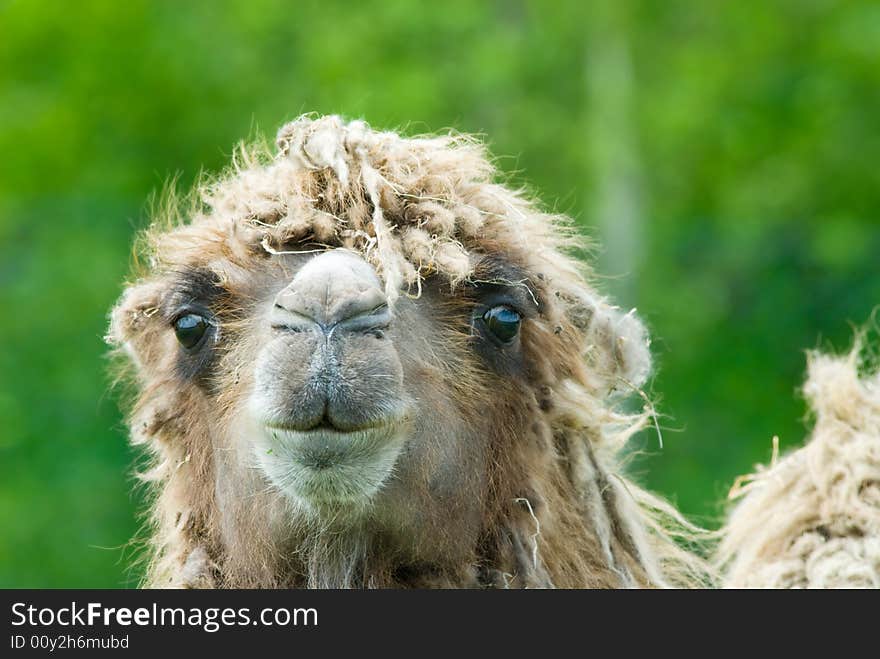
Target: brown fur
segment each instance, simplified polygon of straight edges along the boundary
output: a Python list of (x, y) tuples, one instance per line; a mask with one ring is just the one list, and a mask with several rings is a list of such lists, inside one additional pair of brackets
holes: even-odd
[[(109, 339), (126, 357), (138, 392), (129, 418), (133, 442), (148, 449), (154, 463), (145, 476), (154, 486), (147, 586), (237, 587), (365, 586), (374, 587), (605, 587), (691, 585), (708, 579), (700, 561), (677, 547), (665, 525), (682, 523), (673, 510), (621, 477), (618, 456), (627, 439), (650, 419), (651, 409), (631, 416), (616, 409), (622, 393), (632, 393), (646, 378), (650, 364), (644, 329), (634, 315), (621, 313), (598, 296), (571, 250), (579, 246), (564, 218), (543, 214), (532, 201), (494, 181), (495, 172), (479, 143), (462, 136), (408, 138), (328, 117), (298, 119), (280, 130), (276, 154), (261, 146), (238, 149), (231, 171), (199, 186), (194, 204), (169, 203), (145, 235), (134, 280), (113, 312)], [(382, 275), (393, 309), (430, 339), (430, 348), (398, 347), (411, 357), (408, 383), (433, 414), (480, 438), (478, 446), (427, 445), (423, 465), (395, 478), (406, 481), (408, 496), (398, 500), (389, 485), (395, 515), (387, 514), (381, 499), (357, 519), (327, 515), (317, 520), (292, 507), (255, 469), (242, 467), (245, 448), (230, 430), (242, 417), (244, 393), (254, 385), (254, 362), (261, 346), (254, 319), (271, 283), (292, 274), (315, 253), (337, 246), (358, 252)], [(486, 258), (524, 275), (509, 285), (522, 287), (538, 309), (522, 328), (523, 368), (501, 375), (477, 355), (465, 324), (473, 302), (468, 288), (483, 281)], [(183, 372), (168, 313), (184, 286), (205, 275), (218, 290), (213, 310), (222, 323), (211, 365), (196, 375)], [(455, 474), (436, 469), (453, 461)]]

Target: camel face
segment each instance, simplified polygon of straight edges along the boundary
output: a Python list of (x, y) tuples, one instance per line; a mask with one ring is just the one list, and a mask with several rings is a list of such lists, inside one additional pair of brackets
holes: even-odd
[(253, 386), (248, 407), (258, 429), (253, 438), (254, 455), (269, 481), (287, 495), (311, 507), (337, 504), (358, 507), (369, 501), (390, 474), (412, 428), (411, 415), (415, 403), (405, 393), (403, 368), (390, 332), (393, 320), (381, 282), (372, 267), (356, 254), (345, 250), (332, 250), (309, 259), (275, 298), (261, 320), (267, 339), (256, 360)]
[(497, 402), (509, 398), (513, 408), (529, 404), (516, 398), (527, 392), (520, 334), (522, 324), (537, 313), (536, 303), (523, 286), (505, 286), (504, 274), (512, 268), (495, 255), (477, 266), (491, 284), (465, 286), (454, 292), (443, 282), (427, 281), (419, 297), (400, 296), (391, 305), (375, 269), (353, 250), (334, 249), (289, 260), (276, 256), (279, 265), (248, 320), (249, 333), (259, 335), (259, 347), (234, 358), (237, 342), (232, 340), (225, 363), (237, 363), (240, 381), (251, 383), (242, 393), (241, 413), (225, 432), (241, 469), (255, 464), (269, 486), (278, 490), (301, 512), (336, 519), (369, 515), (412, 530), (421, 524), (411, 508), (453, 504), (465, 521), (476, 514), (477, 504), (485, 497), (487, 438), (511, 422), (485, 406), (486, 391), (493, 391)]

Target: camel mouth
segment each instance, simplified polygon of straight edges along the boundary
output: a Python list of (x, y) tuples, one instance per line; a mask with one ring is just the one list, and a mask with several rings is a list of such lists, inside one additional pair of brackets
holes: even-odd
[(344, 424), (331, 418), (326, 414), (315, 422), (300, 424), (285, 422), (268, 421), (263, 425), (271, 432), (275, 432), (314, 433), (318, 435), (324, 433), (338, 434), (342, 435), (363, 432), (377, 431), (384, 427), (398, 424), (401, 419), (394, 418), (367, 422), (356, 425), (350, 424)]
[(296, 462), (305, 467), (320, 471), (334, 468), (355, 461), (359, 458), (358, 453), (363, 453), (364, 449), (372, 446), (385, 438), (380, 435), (390, 434), (379, 428), (371, 430), (341, 431), (331, 427), (316, 426), (308, 430), (301, 430), (270, 427), (269, 433), (275, 443), (283, 447), (284, 452)]
[(320, 423), (304, 429), (282, 424), (263, 424), (261, 438), (256, 447), (258, 463), (270, 481), (294, 500), (306, 504), (308, 508), (320, 508), (337, 504), (367, 504), (391, 475), (405, 443), (406, 433), (404, 419), (394, 419), (370, 426), (353, 429), (341, 429), (335, 426)]

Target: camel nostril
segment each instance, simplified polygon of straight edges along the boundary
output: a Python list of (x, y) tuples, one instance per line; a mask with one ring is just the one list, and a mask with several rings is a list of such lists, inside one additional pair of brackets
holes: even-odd
[[(288, 318), (287, 310), (276, 303), (273, 309), (273, 318), (270, 327), (274, 330), (296, 333), (300, 333), (308, 329), (305, 325), (312, 324), (308, 322), (291, 322), (292, 319)], [(308, 319), (301, 319), (301, 321), (308, 321)]]

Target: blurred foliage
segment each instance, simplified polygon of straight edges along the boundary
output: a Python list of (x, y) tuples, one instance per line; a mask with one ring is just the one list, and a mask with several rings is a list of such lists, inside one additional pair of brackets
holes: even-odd
[[(0, 0), (0, 343), (0, 587), (111, 587), (135, 584), (125, 545), (136, 529), (138, 502), (130, 475), (134, 461), (109, 384), (103, 339), (106, 317), (126, 275), (133, 232), (145, 224), (145, 199), (172, 174), (186, 186), (204, 169), (223, 167), (235, 142), (309, 110), (365, 118), (378, 127), (424, 132), (450, 127), (486, 135), (501, 167), (609, 246), (600, 260), (604, 288), (643, 315), (652, 330), (659, 371), (652, 386), (665, 416), (664, 450), (648, 432), (642, 440), (648, 454), (634, 464), (645, 482), (709, 525), (716, 522), (731, 479), (768, 458), (774, 433), (785, 449), (803, 441), (805, 407), (797, 392), (804, 369), (804, 348), (848, 347), (853, 323), (865, 322), (880, 299), (878, 210), (880, 206), (880, 6), (868, 0), (700, 3), (681, 0), (572, 2), (292, 2), (50, 1)], [(617, 237), (605, 197), (627, 207), (627, 224)]]

